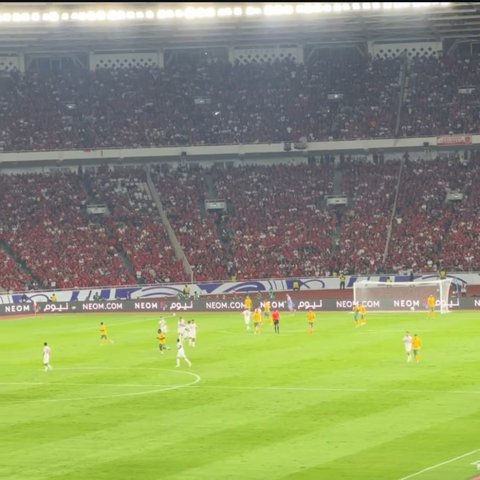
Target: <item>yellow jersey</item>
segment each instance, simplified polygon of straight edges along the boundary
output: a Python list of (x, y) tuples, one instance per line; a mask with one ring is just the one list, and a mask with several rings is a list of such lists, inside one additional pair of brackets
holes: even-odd
[(419, 337), (414, 337), (412, 341), (412, 345), (414, 350), (417, 350), (421, 348), (421, 341)]
[(315, 314), (313, 311), (309, 311), (307, 314), (307, 319), (309, 323), (313, 323), (315, 320), (316, 315)]
[(102, 325), (100, 328), (100, 332), (102, 336), (107, 336), (107, 329), (105, 325)]

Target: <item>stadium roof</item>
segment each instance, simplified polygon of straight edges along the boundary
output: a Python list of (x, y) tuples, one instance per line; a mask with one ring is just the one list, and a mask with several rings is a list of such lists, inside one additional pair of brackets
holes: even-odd
[[(134, 51), (169, 48), (271, 45), (276, 44), (324, 44), (399, 41), (411, 41), (457, 39), (480, 39), (480, 4), (473, 2), (457, 2), (445, 7), (432, 7), (427, 9), (409, 8), (387, 11), (381, 10), (343, 11), (338, 13), (279, 16), (269, 17), (264, 16), (187, 19), (177, 18), (160, 20), (156, 17), (148, 19), (113, 22), (55, 22), (1, 23), (0, 28), (0, 53), (70, 52), (103, 51)], [(30, 11), (42, 13), (54, 10), (60, 12), (98, 10), (102, 4), (81, 2), (39, 2), (35, 3), (0, 3), (0, 13)], [(184, 8), (189, 5), (200, 6), (220, 6), (220, 4), (150, 3), (133, 3), (103, 4), (105, 10), (115, 8), (139, 10), (146, 9)], [(229, 4), (246, 8), (246, 3)]]

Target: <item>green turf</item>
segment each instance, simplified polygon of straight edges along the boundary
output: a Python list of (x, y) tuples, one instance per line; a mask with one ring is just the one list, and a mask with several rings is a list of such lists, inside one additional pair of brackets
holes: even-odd
[[(241, 314), (187, 314), (186, 319), (195, 318), (199, 328), (197, 348), (185, 348), (194, 366), (175, 369), (175, 350), (160, 356), (156, 339), (159, 315), (125, 314), (62, 315), (0, 320), (0, 347), (2, 362), (0, 377), (0, 479), (22, 480), (179, 479), (320, 479), (399, 480), (410, 475), (417, 480), (464, 480), (476, 474), (473, 462), (480, 460), (480, 450), (422, 473), (415, 473), (480, 449), (480, 319), (477, 312), (457, 312), (428, 320), (423, 313), (370, 314), (368, 326), (355, 329), (350, 313), (319, 313), (315, 335), (309, 335), (304, 313), (283, 313), (280, 336), (268, 324), (260, 337), (245, 333)], [(406, 363), (401, 339), (406, 329), (421, 335), (424, 345), (420, 364)], [(42, 347), (45, 340), (51, 345), (53, 371), (45, 373), (42, 368)], [(99, 321), (105, 321), (115, 344), (99, 346)], [(168, 344), (173, 347), (176, 319), (170, 317)]]

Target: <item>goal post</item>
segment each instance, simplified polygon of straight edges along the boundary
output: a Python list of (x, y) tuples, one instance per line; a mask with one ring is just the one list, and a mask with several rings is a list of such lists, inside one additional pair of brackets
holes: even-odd
[(427, 299), (430, 295), (434, 295), (436, 302), (436, 306), (442, 314), (449, 312), (449, 293), (452, 279), (448, 278), (439, 280), (422, 280), (411, 282), (394, 282), (363, 280), (356, 281), (353, 286), (353, 298), (354, 304), (364, 304), (371, 310), (398, 311), (412, 311), (427, 308)]

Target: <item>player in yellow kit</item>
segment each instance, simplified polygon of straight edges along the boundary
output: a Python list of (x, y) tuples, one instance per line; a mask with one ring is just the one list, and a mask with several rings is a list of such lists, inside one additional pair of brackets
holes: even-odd
[(252, 308), (252, 300), (250, 296), (248, 294), (245, 299), (245, 307), (246, 309), (251, 310)]
[(259, 307), (257, 308), (256, 308), (253, 314), (254, 326), (254, 334), (259, 334), (261, 333), (262, 321), (262, 315), (261, 308)]
[(309, 333), (312, 334), (314, 333), (314, 324), (316, 317), (316, 316), (315, 312), (311, 309), (307, 312), (307, 320), (309, 324)]
[(271, 312), (271, 304), (269, 300), (266, 300), (264, 304), (264, 315), (266, 319), (270, 319), (270, 324), (273, 325), (273, 321), (270, 314)]
[(428, 316), (431, 318), (435, 318), (435, 311), (436, 299), (434, 295), (432, 294), (427, 298)]
[(420, 351), (422, 346), (422, 342), (420, 338), (416, 333), (413, 338), (412, 343), (413, 355), (416, 362), (417, 363), (419, 363), (420, 359)]
[(113, 340), (107, 338), (107, 328), (103, 321), (100, 324), (100, 331), (101, 335), (100, 342), (101, 345), (105, 344), (107, 341), (107, 339), (110, 343), (114, 343)]
[(366, 319), (367, 311), (365, 305), (361, 304), (359, 305), (360, 321), (360, 325), (366, 325), (367, 321)]
[(164, 350), (166, 349), (166, 337), (165, 333), (163, 333), (161, 329), (158, 329), (158, 334), (157, 338), (159, 342), (159, 347), (161, 355), (162, 354), (164, 354)]

